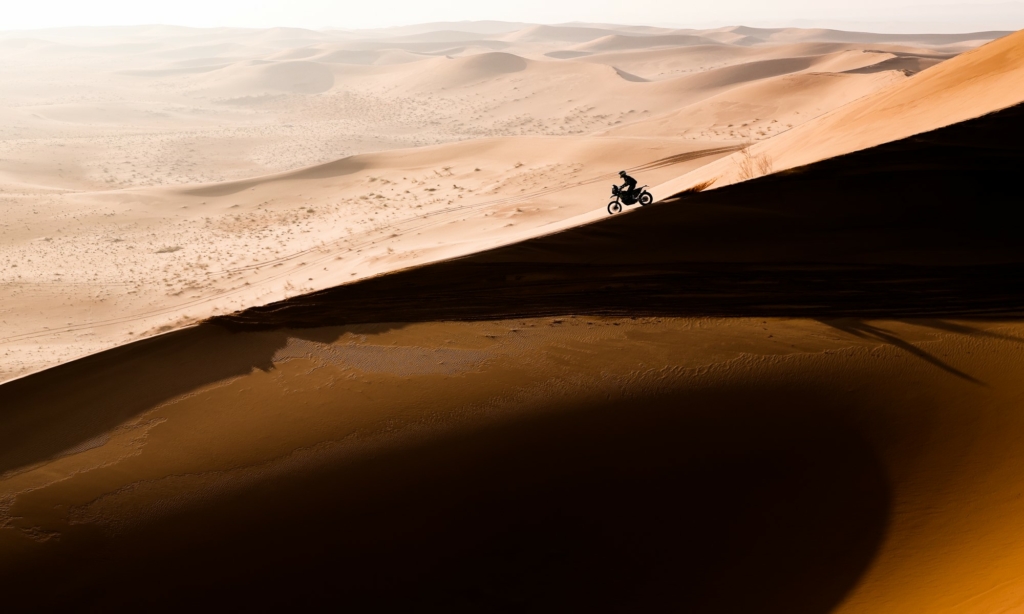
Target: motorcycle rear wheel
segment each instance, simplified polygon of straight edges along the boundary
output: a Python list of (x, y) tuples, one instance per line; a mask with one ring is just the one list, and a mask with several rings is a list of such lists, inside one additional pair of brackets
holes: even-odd
[(645, 192), (640, 195), (639, 199), (639, 203), (643, 206), (650, 205), (653, 201), (653, 197), (649, 192)]
[(621, 212), (622, 206), (619, 201), (613, 201), (609, 203), (607, 208), (610, 215)]

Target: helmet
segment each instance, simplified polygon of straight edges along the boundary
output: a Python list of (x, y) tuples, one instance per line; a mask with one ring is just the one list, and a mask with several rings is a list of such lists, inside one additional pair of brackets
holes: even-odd
[(620, 177), (624, 177), (627, 175), (626, 171), (622, 170), (624, 171), (620, 171), (619, 174)]

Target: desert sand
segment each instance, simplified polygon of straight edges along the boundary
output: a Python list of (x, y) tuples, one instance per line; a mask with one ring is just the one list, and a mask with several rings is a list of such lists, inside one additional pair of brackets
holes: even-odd
[[(171, 609), (194, 606), (313, 607), (328, 602), (366, 611), (992, 612), (1024, 608), (1020, 539), (1024, 340), (1024, 260), (1013, 180), (1024, 154), (1022, 34), (901, 35), (735, 27), (702, 31), (581, 24), (550, 26), (477, 22), (358, 32), (145, 27), (0, 33), (0, 383), (0, 570), (8, 602), (18, 608)], [(621, 168), (650, 185), (660, 203), (608, 217), (607, 193)]]
[(999, 33), (954, 36), (890, 36), (821, 31), (727, 29), (704, 32), (678, 32), (646, 28), (521, 26), (483, 22), (371, 32), (204, 30), (171, 27), (87, 28), (0, 34), (3, 77), (0, 93), (0, 279), (6, 298), (0, 309), (0, 382), (222, 314), (410, 266), (457, 256), (596, 219), (619, 169), (633, 171), (661, 197), (676, 191), (678, 178), (753, 141), (765, 140), (876, 91), (886, 89)]

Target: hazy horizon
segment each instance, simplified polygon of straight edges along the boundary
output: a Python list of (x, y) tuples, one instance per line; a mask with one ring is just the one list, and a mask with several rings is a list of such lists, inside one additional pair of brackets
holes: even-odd
[(865, 0), (852, 7), (846, 3), (787, 0), (766, 5), (750, 0), (723, 0), (712, 5), (658, 0), (637, 0), (628, 6), (613, 2), (570, 2), (557, 4), (529, 0), (505, 6), (475, 3), (459, 0), (439, 6), (400, 0), (384, 0), (369, 7), (338, 6), (321, 0), (303, 0), (287, 3), (282, 0), (270, 0), (254, 6), (235, 0), (207, 3), (185, 0), (170, 6), (129, 3), (122, 0), (109, 0), (88, 5), (60, 0), (24, 5), (7, 12), (1, 32), (91, 26), (167, 25), (193, 27), (231, 27), (246, 28), (295, 27), (320, 30), (350, 30), (377, 29), (443, 22), (493, 21), (546, 24), (599, 23), (681, 28), (701, 28), (731, 26), (825, 28), (885, 32), (967, 32), (989, 30), (1014, 30), (1024, 28), (1024, 2), (917, 2), (913, 0)]

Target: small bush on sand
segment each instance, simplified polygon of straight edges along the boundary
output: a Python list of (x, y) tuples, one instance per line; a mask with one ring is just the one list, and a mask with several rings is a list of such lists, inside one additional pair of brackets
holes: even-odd
[(746, 181), (761, 176), (767, 175), (773, 173), (773, 160), (769, 154), (762, 154), (755, 157), (751, 151), (751, 145), (748, 144), (741, 152), (741, 157), (739, 161), (739, 171), (740, 179)]

